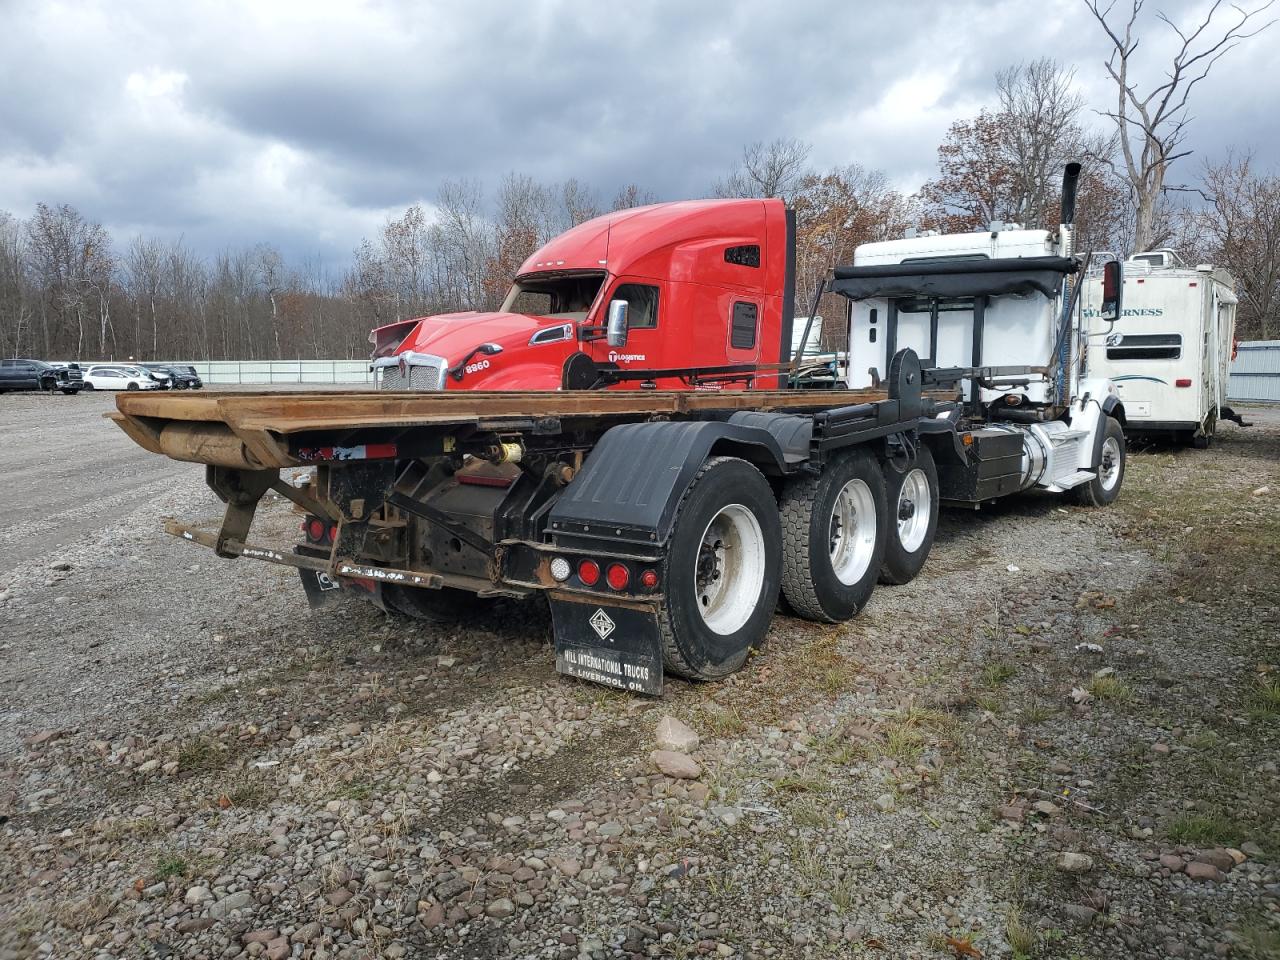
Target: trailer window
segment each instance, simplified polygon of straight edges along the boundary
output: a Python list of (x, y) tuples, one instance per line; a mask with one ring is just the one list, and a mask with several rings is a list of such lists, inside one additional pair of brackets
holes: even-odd
[(744, 302), (733, 303), (730, 344), (733, 349), (753, 349), (756, 344), (756, 337), (758, 314), (757, 304)]
[(610, 300), (626, 300), (629, 304), (628, 329), (649, 329), (657, 326), (659, 299), (659, 289), (655, 286), (640, 284), (622, 284), (616, 288)]
[(1112, 334), (1107, 339), (1107, 360), (1137, 360), (1180, 359), (1182, 338), (1180, 334)]
[(599, 291), (604, 279), (603, 273), (591, 273), (551, 276), (531, 276), (517, 279), (511, 288), (501, 308), (503, 312), (579, 321), (584, 320)]

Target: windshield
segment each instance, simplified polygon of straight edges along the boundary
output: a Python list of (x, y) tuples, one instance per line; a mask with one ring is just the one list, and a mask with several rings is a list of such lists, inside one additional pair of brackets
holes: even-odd
[(505, 312), (573, 321), (584, 320), (604, 281), (604, 273), (546, 276), (533, 276), (517, 279), (510, 289), (501, 309)]

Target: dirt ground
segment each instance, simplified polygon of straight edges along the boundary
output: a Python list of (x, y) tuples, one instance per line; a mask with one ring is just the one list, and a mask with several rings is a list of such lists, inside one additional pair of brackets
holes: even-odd
[[(1280, 957), (1280, 410), (1248, 410), (1254, 428), (1225, 427), (1210, 451), (1143, 445), (1133, 451), (1120, 502), (1102, 511), (1031, 495), (978, 514), (946, 513), (926, 571), (911, 585), (881, 588), (854, 622), (829, 628), (781, 616), (743, 673), (714, 686), (671, 682), (662, 701), (641, 700), (556, 676), (546, 613), (536, 604), (499, 603), (482, 621), (444, 630), (391, 618), (356, 602), (312, 614), (291, 571), (247, 561), (222, 561), (160, 532), (164, 515), (214, 522), (220, 511), (198, 468), (144, 454), (102, 417), (110, 397), (3, 395), (0, 410), (0, 959), (23, 957), (904, 957), (941, 958)], [(698, 733), (693, 779), (666, 777), (650, 761), (657, 721), (670, 714)], [(297, 520), (275, 502), (254, 539), (291, 539)]]

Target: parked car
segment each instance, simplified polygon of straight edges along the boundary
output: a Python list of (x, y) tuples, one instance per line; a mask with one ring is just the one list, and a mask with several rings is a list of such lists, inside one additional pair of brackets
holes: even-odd
[(161, 382), (140, 367), (113, 365), (92, 365), (83, 373), (84, 384), (87, 389), (118, 390), (150, 390), (161, 389)]
[(15, 358), (0, 360), (0, 392), (11, 390), (39, 390), (46, 391), (59, 390), (65, 394), (74, 395), (84, 386), (83, 373), (76, 364), (57, 366), (40, 360)]
[(163, 364), (156, 363), (145, 363), (141, 365), (150, 372), (164, 374), (170, 378), (170, 384), (173, 389), (200, 389), (203, 385), (193, 366), (187, 365)]

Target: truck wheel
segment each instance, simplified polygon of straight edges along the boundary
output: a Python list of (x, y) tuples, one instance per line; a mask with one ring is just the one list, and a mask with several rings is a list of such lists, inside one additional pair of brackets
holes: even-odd
[(1095, 478), (1075, 488), (1077, 500), (1080, 504), (1088, 506), (1104, 506), (1113, 502), (1118, 495), (1122, 484), (1126, 459), (1126, 448), (1123, 430), (1117, 419), (1107, 416), (1098, 451), (1095, 457)]
[(884, 477), (876, 460), (867, 451), (857, 450), (831, 461), (819, 475), (793, 479), (784, 490), (782, 500), (784, 535), (783, 593), (797, 614), (809, 620), (838, 623), (855, 615), (867, 602), (876, 584), (885, 555), (887, 520)]
[(466, 591), (450, 588), (433, 589), (416, 587), (405, 587), (395, 584), (385, 584), (381, 585), (383, 602), (393, 611), (415, 619), (438, 623), (453, 623), (475, 613), (484, 604), (480, 598)]
[(915, 459), (900, 467), (891, 460), (884, 467), (888, 516), (885, 556), (878, 576), (881, 583), (898, 585), (910, 582), (921, 570), (930, 552), (935, 535), (939, 509), (939, 491), (936, 467), (930, 449), (920, 444)]
[(664, 665), (668, 672), (691, 679), (709, 680), (723, 677), (742, 668), (751, 647), (761, 643), (773, 615), (780, 584), (781, 526), (774, 494), (768, 482), (754, 466), (736, 457), (709, 457), (680, 503), (670, 542), (665, 576), (666, 600), (659, 617), (664, 647)]

